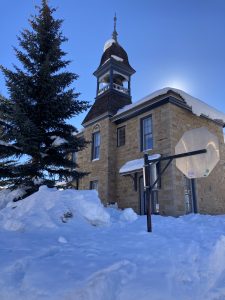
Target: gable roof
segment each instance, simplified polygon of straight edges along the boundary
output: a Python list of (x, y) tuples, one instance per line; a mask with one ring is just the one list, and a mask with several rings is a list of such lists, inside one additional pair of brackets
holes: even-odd
[(225, 126), (225, 113), (221, 112), (213, 107), (198, 99), (181, 90), (175, 88), (167, 87), (162, 89), (161, 89), (154, 92), (150, 94), (136, 102), (126, 106), (119, 110), (115, 116), (117, 120), (126, 114), (128, 114), (132, 111), (137, 110), (142, 106), (153, 103), (157, 98), (162, 98), (162, 96), (168, 96), (171, 94), (175, 95), (181, 100), (181, 104), (185, 104), (186, 106), (191, 108), (192, 112), (198, 116), (202, 115), (214, 120), (218, 121), (221, 120)]

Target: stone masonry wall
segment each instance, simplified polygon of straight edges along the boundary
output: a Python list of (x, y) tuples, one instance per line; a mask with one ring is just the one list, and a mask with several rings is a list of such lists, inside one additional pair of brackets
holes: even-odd
[[(100, 121), (93, 125), (86, 128), (85, 129), (83, 134), (85, 139), (91, 143), (82, 151), (77, 154), (77, 162), (79, 166), (79, 170), (84, 171), (90, 174), (81, 179), (79, 183), (79, 189), (90, 189), (90, 181), (98, 180), (99, 184), (99, 195), (101, 199), (104, 203), (115, 201), (115, 189), (116, 183), (114, 178), (115, 170), (112, 169), (112, 166), (115, 165), (115, 156), (113, 153), (115, 151), (112, 145), (112, 140), (116, 140), (115, 131), (115, 125), (111, 123), (108, 118)], [(92, 160), (91, 154), (92, 148), (92, 135), (97, 127), (100, 132), (101, 141), (100, 150), (100, 158), (97, 160)]]
[[(207, 127), (209, 131), (217, 136), (219, 140), (220, 150), (220, 161), (210, 175), (206, 178), (196, 179), (197, 201), (198, 210), (200, 213), (219, 214), (225, 213), (225, 147), (223, 133), (223, 128), (207, 118), (197, 116), (188, 111), (174, 105), (170, 105), (171, 109), (171, 152), (174, 152), (175, 146), (185, 131), (203, 126)], [(185, 213), (184, 198), (184, 177), (180, 171), (176, 167), (174, 161), (173, 163), (172, 172), (175, 179), (173, 183), (174, 211), (179, 215)]]
[[(85, 127), (84, 134), (85, 139), (91, 141), (95, 126), (99, 126), (101, 137), (100, 160), (91, 161), (91, 143), (83, 151), (78, 153), (77, 161), (82, 171), (91, 172), (81, 180), (79, 186), (80, 189), (89, 189), (91, 180), (98, 180), (99, 184), (99, 196), (104, 203), (117, 202), (120, 208), (131, 207), (138, 213), (140, 212), (140, 205), (139, 184), (136, 192), (134, 186), (131, 176), (121, 176), (118, 171), (127, 161), (142, 158), (144, 153), (140, 150), (140, 128), (141, 118), (151, 115), (153, 128), (153, 149), (147, 152), (150, 154), (160, 153), (162, 155), (169, 155), (174, 154), (175, 146), (185, 131), (194, 128), (205, 126), (219, 137), (220, 145), (221, 159), (219, 163), (208, 178), (197, 179), (197, 188), (198, 208), (200, 213), (225, 213), (225, 148), (222, 128), (208, 119), (194, 115), (189, 111), (168, 103), (158, 107), (151, 111), (144, 113), (118, 125), (114, 124), (108, 117), (91, 126)], [(175, 216), (185, 214), (184, 183), (184, 175), (175, 167), (175, 160), (164, 174), (162, 180), (162, 186), (159, 192), (160, 215), (173, 215)], [(124, 146), (117, 147), (117, 128), (126, 126), (126, 142)], [(138, 173), (138, 184), (139, 179), (142, 174)]]
[[(100, 197), (104, 203), (117, 202), (120, 208), (131, 207), (137, 212), (140, 213), (139, 192), (139, 183), (137, 192), (134, 188), (133, 180), (127, 176), (120, 176), (119, 170), (123, 164), (130, 160), (142, 158), (144, 153), (140, 150), (140, 128), (141, 118), (152, 115), (153, 133), (153, 149), (147, 153), (152, 154), (158, 153), (168, 155), (170, 150), (170, 130), (168, 125), (170, 122), (170, 116), (169, 103), (153, 110), (131, 119), (121, 124), (116, 125), (107, 118), (98, 122), (92, 126), (88, 126), (84, 131), (84, 136), (86, 140), (91, 141), (96, 124), (100, 129), (101, 139), (100, 160), (91, 161), (91, 143), (82, 151), (77, 154), (77, 162), (81, 170), (91, 174), (81, 179), (79, 185), (79, 189), (90, 189), (90, 181), (95, 180), (99, 180), (99, 193)], [(167, 214), (172, 213), (171, 202), (171, 196), (170, 198), (172, 183), (170, 167), (166, 172), (162, 182), (162, 188), (159, 193), (160, 203), (160, 210), (162, 214)], [(117, 147), (117, 128), (126, 126), (126, 141), (125, 146)], [(142, 174), (138, 174), (138, 184), (139, 179)]]
[[(136, 212), (140, 213), (140, 202), (139, 200), (140, 196), (139, 179), (138, 182), (138, 190), (134, 191), (134, 186), (131, 178), (119, 175), (119, 169), (128, 161), (140, 158), (143, 158), (143, 153), (141, 150), (140, 124), (143, 117), (150, 115), (152, 116), (153, 134), (153, 149), (147, 153), (152, 154), (160, 153), (164, 155), (168, 155), (171, 147), (170, 142), (170, 129), (168, 125), (171, 117), (170, 115), (169, 104), (166, 104), (146, 113), (142, 114), (127, 121), (117, 126), (126, 126), (126, 143), (124, 146), (116, 148), (116, 181), (117, 183), (116, 198), (120, 207), (130, 207), (134, 208)], [(160, 214), (168, 214), (172, 213), (171, 202), (171, 197), (169, 196), (171, 193), (172, 180), (171, 175), (171, 167), (166, 172), (162, 180), (162, 187), (159, 192), (160, 210)], [(142, 174), (140, 172), (138, 180)]]

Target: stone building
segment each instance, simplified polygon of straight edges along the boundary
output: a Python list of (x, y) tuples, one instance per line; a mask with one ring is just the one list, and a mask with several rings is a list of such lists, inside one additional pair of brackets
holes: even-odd
[[(105, 43), (104, 50), (99, 66), (94, 73), (97, 79), (97, 92), (95, 102), (86, 116), (82, 124), (84, 129), (80, 134), (87, 140), (91, 142), (86, 149), (78, 153), (76, 157), (79, 169), (90, 173), (78, 182), (78, 189), (97, 189), (100, 197), (104, 203), (112, 203), (117, 202), (120, 208), (131, 207), (138, 213), (145, 214), (145, 199), (143, 195), (143, 179), (141, 167), (123, 173), (123, 167), (127, 162), (131, 163), (142, 158), (144, 153), (153, 154), (158, 154), (162, 156), (174, 154), (175, 146), (185, 131), (204, 126), (219, 138), (220, 156), (220, 161), (212, 172), (207, 178), (187, 179), (176, 167), (174, 161), (165, 173), (154, 192), (153, 207), (153, 212), (158, 212), (163, 215), (181, 215), (186, 213), (195, 212), (215, 214), (225, 213), (225, 149), (223, 131), (225, 123), (225, 115), (182, 91), (172, 88), (165, 88), (155, 92), (136, 102), (132, 103), (131, 98), (131, 76), (136, 72), (130, 65), (127, 53), (118, 42), (115, 24), (112, 38)], [(201, 113), (196, 113), (195, 107), (202, 109)], [(160, 164), (156, 164), (155, 172), (159, 171)]]

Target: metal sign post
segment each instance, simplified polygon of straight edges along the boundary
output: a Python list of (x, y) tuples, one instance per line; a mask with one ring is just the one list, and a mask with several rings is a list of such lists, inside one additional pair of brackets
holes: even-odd
[[(151, 197), (152, 191), (155, 186), (172, 161), (174, 159), (183, 158), (185, 157), (207, 153), (207, 149), (201, 149), (201, 150), (186, 152), (187, 153), (182, 153), (170, 156), (162, 157), (155, 159), (150, 159), (149, 161), (148, 154), (144, 154), (144, 164), (143, 173), (144, 183), (145, 197), (147, 204), (147, 232), (152, 232), (151, 210)], [(160, 162), (161, 161), (167, 161), (167, 163), (163, 169), (161, 171), (153, 184), (151, 184), (150, 177), (151, 164), (156, 162)]]
[(144, 180), (145, 198), (145, 199), (147, 203), (147, 228), (148, 232), (152, 232), (152, 228), (151, 213), (151, 194), (150, 177), (150, 166), (147, 153), (146, 155), (145, 153), (144, 158), (144, 170), (143, 174)]
[[(148, 232), (152, 232), (151, 215), (151, 197), (152, 191), (155, 186), (161, 177), (172, 161), (173, 159), (177, 159), (176, 164), (177, 168), (188, 178), (192, 179), (193, 178), (207, 177), (211, 172), (219, 161), (220, 160), (219, 147), (219, 143), (218, 138), (208, 130), (205, 126), (200, 128), (196, 128), (185, 132), (175, 147), (175, 155), (153, 159), (149, 159), (147, 154), (144, 155), (144, 167), (143, 171), (144, 177), (144, 188), (146, 196), (147, 206), (147, 228)], [(167, 161), (166, 165), (159, 173), (154, 183), (151, 185), (150, 175), (150, 171), (153, 163), (159, 162), (164, 160)], [(198, 154), (202, 154), (205, 153), (205, 155), (198, 156)]]

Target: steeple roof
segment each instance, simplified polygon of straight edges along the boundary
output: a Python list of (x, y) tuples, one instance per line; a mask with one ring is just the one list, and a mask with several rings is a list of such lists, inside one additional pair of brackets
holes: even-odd
[(117, 38), (118, 34), (116, 30), (116, 22), (117, 20), (116, 15), (115, 13), (114, 22), (114, 28), (111, 39), (107, 40), (104, 46), (104, 50), (103, 54), (101, 58), (100, 64), (99, 68), (101, 66), (107, 61), (112, 58), (117, 61), (121, 64), (125, 65), (129, 68), (135, 72), (131, 66), (130, 66), (127, 53), (119, 43)]
[(130, 68), (132, 68), (129, 63), (128, 56), (126, 52), (119, 44), (119, 43), (114, 41), (115, 40), (111, 40), (109, 41), (113, 41), (110, 46), (105, 50), (101, 58), (100, 65), (101, 66), (108, 60), (111, 58), (112, 58), (129, 67)]

